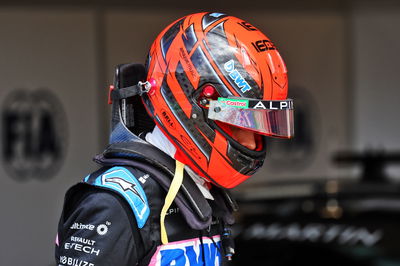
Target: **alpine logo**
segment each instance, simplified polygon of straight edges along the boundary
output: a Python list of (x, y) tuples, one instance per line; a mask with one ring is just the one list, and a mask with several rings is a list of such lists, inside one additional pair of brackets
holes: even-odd
[(249, 104), (248, 107), (252, 109), (261, 109), (278, 110), (282, 110), (293, 109), (293, 102), (290, 98), (289, 100), (277, 101), (267, 101), (269, 100), (259, 101), (249, 100)]
[(224, 64), (224, 68), (229, 74), (229, 76), (240, 89), (243, 93), (248, 91), (252, 89), (248, 83), (234, 66), (234, 60), (231, 59), (231, 60), (227, 62)]

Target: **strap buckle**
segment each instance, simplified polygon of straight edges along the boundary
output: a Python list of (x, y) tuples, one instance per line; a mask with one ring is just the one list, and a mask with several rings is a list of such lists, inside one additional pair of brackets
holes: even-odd
[(140, 90), (139, 94), (140, 96), (144, 93), (150, 92), (148, 91), (150, 90), (152, 86), (150, 82), (148, 81), (144, 81), (146, 82), (139, 81), (137, 85), (139, 86)]

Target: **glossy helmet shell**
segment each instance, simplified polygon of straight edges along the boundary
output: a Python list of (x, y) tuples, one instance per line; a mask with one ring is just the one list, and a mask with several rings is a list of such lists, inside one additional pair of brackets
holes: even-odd
[(164, 29), (152, 44), (146, 66), (148, 79), (153, 85), (150, 91), (143, 98), (147, 110), (156, 123), (177, 149), (175, 158), (189, 166), (198, 174), (217, 185), (227, 188), (235, 187), (256, 172), (263, 164), (266, 152), (265, 141), (260, 150), (251, 150), (237, 142), (217, 123), (207, 118), (207, 108), (199, 103), (199, 99), (204, 96), (203, 89), (212, 86), (216, 92), (214, 96), (226, 97), (233, 96), (270, 100), (282, 100), (287, 98), (287, 73), (285, 65), (274, 44), (260, 31), (252, 25), (238, 18), (219, 13), (197, 13), (181, 18)]

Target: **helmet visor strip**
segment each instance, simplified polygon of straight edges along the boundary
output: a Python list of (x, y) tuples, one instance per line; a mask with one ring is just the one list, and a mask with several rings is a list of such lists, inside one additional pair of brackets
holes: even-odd
[(209, 119), (220, 121), (234, 126), (249, 130), (251, 130), (263, 135), (284, 138), (290, 138), (294, 136), (293, 115), (293, 99), (288, 99), (279, 101), (277, 100), (272, 101), (240, 98), (218, 98), (218, 100), (211, 100), (209, 105), (208, 116)]

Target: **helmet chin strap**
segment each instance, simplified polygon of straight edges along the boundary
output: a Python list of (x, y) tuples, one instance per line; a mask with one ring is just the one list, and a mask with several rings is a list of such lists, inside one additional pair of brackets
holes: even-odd
[(164, 245), (168, 243), (168, 237), (165, 226), (165, 217), (167, 212), (175, 198), (180, 188), (183, 181), (184, 164), (176, 160), (176, 164), (175, 173), (169, 189), (167, 194), (165, 200), (161, 213), (160, 218), (161, 236), (161, 240)]

